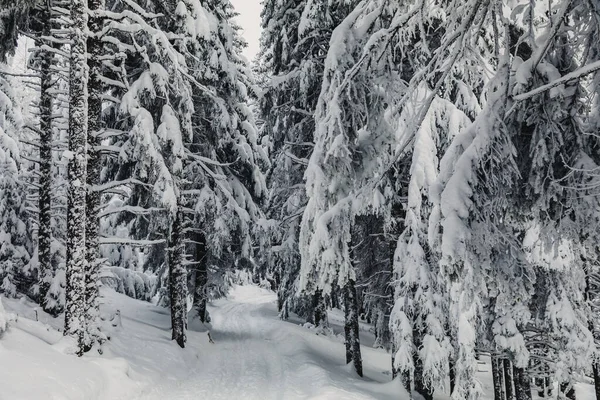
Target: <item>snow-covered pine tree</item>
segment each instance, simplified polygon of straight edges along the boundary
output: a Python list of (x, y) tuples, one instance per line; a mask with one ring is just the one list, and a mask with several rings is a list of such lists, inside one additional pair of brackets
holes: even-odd
[[(376, 173), (379, 162), (386, 162), (382, 157), (377, 161), (375, 154), (385, 155), (390, 153), (389, 148), (393, 136), (385, 120), (385, 101), (386, 89), (390, 89), (389, 94), (394, 91), (393, 78), (388, 82), (376, 80), (384, 74), (385, 67), (368, 70), (359, 60), (373, 28), (383, 22), (376, 19), (382, 11), (377, 4), (369, 4), (362, 2), (355, 8), (350, 4), (336, 4), (334, 14), (348, 15), (333, 31), (326, 60), (322, 88), (315, 115), (316, 122), (315, 145), (306, 172), (308, 202), (304, 211), (300, 234), (301, 268), (301, 288), (311, 293), (319, 289), (328, 295), (336, 284), (340, 287), (346, 297), (347, 346), (357, 373), (362, 375), (362, 368), (358, 332), (358, 303), (355, 298), (355, 284), (357, 276), (350, 254), (351, 231), (356, 215), (365, 214), (379, 207), (382, 196), (378, 190), (358, 198), (355, 192)], [(321, 13), (316, 1), (305, 15), (314, 17), (310, 20), (314, 27), (328, 14)], [(344, 7), (349, 7), (350, 13), (344, 12)]]
[(88, 21), (87, 4), (82, 0), (72, 0), (70, 14), (70, 68), (69, 91), (69, 165), (69, 180), (67, 227), (66, 293), (65, 318), (65, 335), (70, 335), (76, 337), (78, 348), (77, 353), (80, 357), (86, 349), (85, 292), (86, 256), (86, 223), (87, 141), (88, 118), (87, 91), (88, 80), (87, 57), (87, 37)]
[(38, 279), (36, 296), (45, 311), (56, 317), (62, 310), (62, 305), (56, 301), (56, 290), (51, 290), (56, 284), (56, 264), (53, 260), (54, 232), (52, 220), (52, 213), (56, 210), (55, 173), (55, 160), (53, 156), (56, 123), (57, 118), (62, 118), (56, 111), (60, 103), (56, 98), (61, 89), (59, 85), (64, 84), (64, 72), (57, 72), (57, 53), (60, 53), (61, 38), (55, 34), (56, 29), (60, 27), (56, 22), (59, 17), (54, 10), (55, 6), (64, 4), (55, 0), (37, 4), (31, 8), (27, 25), (23, 27), (35, 40), (35, 46), (28, 64), (30, 70), (37, 72), (39, 79), (39, 100), (30, 106), (36, 108), (36, 122), (30, 121), (27, 127), (37, 137), (34, 145), (40, 153), (36, 161), (35, 182), (37, 201), (35, 209), (37, 213), (37, 273)]
[[(588, 206), (579, 202), (582, 197), (569, 192), (573, 187), (573, 166), (582, 161), (581, 145), (588, 141), (581, 136), (581, 115), (578, 100), (585, 96), (585, 90), (575, 82), (593, 67), (576, 69), (589, 62), (589, 52), (577, 46), (586, 46), (587, 40), (568, 41), (579, 32), (581, 9), (571, 8), (567, 1), (548, 5), (557, 11), (550, 11), (534, 23), (533, 15), (540, 11), (527, 7), (515, 6), (510, 24), (506, 24), (499, 51), (506, 58), (497, 71), (502, 72), (510, 59), (514, 73), (499, 73), (488, 89), (487, 106), (473, 126), (457, 137), (444, 159), (442, 183), (445, 187), (440, 202), (443, 219), (442, 254), (456, 260), (448, 265), (448, 258), (442, 263), (444, 275), (459, 265), (461, 279), (450, 275), (446, 278), (459, 286), (463, 297), (470, 293), (462, 313), (466, 320), (459, 319), (459, 337), (471, 338), (470, 345), (460, 340), (457, 364), (457, 389), (472, 391), (474, 361), (463, 357), (474, 351), (474, 335), (460, 335), (460, 330), (471, 325), (472, 333), (477, 332), (482, 308), (472, 306), (487, 297), (495, 303), (492, 313), (495, 346), (511, 358), (504, 365), (512, 365), (505, 376), (514, 380), (515, 397), (531, 398), (528, 364), (529, 352), (543, 360), (553, 359), (554, 380), (561, 382), (564, 393), (571, 393), (573, 374), (589, 359), (591, 343), (582, 296), (584, 280), (583, 269), (575, 256), (576, 244), (584, 237), (579, 229), (586, 223), (573, 221), (589, 221)], [(528, 340), (537, 347), (548, 340), (547, 353), (538, 353)], [(532, 320), (527, 306), (531, 293), (536, 293), (531, 299)], [(490, 292), (481, 291), (483, 277)], [(535, 280), (534, 290), (526, 283)], [(516, 276), (522, 284), (513, 285)], [(539, 87), (527, 93), (530, 86)], [(532, 51), (521, 51), (528, 46)], [(506, 380), (507, 394), (510, 386)]]
[[(390, 320), (397, 348), (395, 366), (400, 373), (408, 376), (416, 391), (426, 398), (431, 398), (435, 389), (444, 389), (443, 384), (449, 376), (449, 360), (453, 351), (446, 329), (447, 324), (448, 300), (443, 281), (439, 278), (438, 255), (432, 248), (433, 244), (428, 234), (428, 221), (432, 208), (430, 193), (435, 184), (439, 170), (439, 159), (444, 152), (453, 134), (466, 128), (471, 122), (468, 117), (451, 102), (440, 97), (436, 97), (415, 136), (413, 147), (409, 153), (412, 157), (408, 180), (406, 211), (403, 224), (404, 228), (399, 238), (394, 259), (394, 266), (396, 278), (394, 304)], [(401, 135), (419, 108), (407, 106), (398, 129)], [(429, 95), (429, 90), (419, 91), (415, 103)]]
[[(268, 217), (278, 221), (279, 227), (268, 258), (269, 268), (279, 282), (278, 293), (278, 307), (283, 318), (291, 311), (300, 314), (315, 323), (313, 301), (299, 294), (298, 281), (300, 269), (300, 252), (298, 248), (299, 225), (306, 200), (303, 178), (307, 162), (314, 145), (314, 113), (320, 91), (323, 71), (323, 63), (332, 29), (312, 29), (303, 13), (309, 2), (305, 0), (291, 1), (272, 0), (265, 2), (262, 14), (261, 72), (266, 77), (260, 104), (260, 115), (264, 121), (262, 135), (268, 139), (270, 156), (273, 160), (268, 176), (269, 200), (266, 209)], [(316, 292), (316, 298), (319, 303), (322, 297)]]
[[(174, 338), (182, 348), (185, 342), (186, 306), (188, 273), (186, 265), (208, 265), (208, 259), (218, 265), (222, 249), (228, 249), (235, 263), (241, 253), (249, 257), (251, 250), (249, 221), (260, 214), (252, 198), (262, 196), (265, 187), (257, 165), (263, 158), (257, 143), (253, 119), (246, 102), (250, 83), (238, 56), (239, 38), (230, 24), (232, 9), (228, 2), (181, 1), (173, 8), (168, 4), (150, 4), (143, 13), (140, 8), (127, 6), (107, 14), (112, 20), (105, 30), (117, 33), (112, 43), (117, 49), (136, 54), (136, 39), (149, 44), (145, 58), (126, 59), (125, 69), (134, 72), (120, 106), (120, 114), (129, 116), (130, 121), (120, 129), (130, 130), (129, 136), (122, 145), (121, 157), (128, 175), (153, 184), (156, 200), (150, 202), (166, 209), (166, 219), (158, 219), (164, 228), (168, 249), (169, 292)], [(129, 37), (129, 24), (141, 25), (140, 38)], [(196, 297), (197, 312), (206, 299)], [(188, 248), (198, 246), (189, 255), (198, 259), (188, 260)], [(209, 257), (203, 257), (201, 249), (205, 243)], [(201, 25), (201, 21), (211, 21), (211, 29)], [(148, 202), (147, 196), (140, 195), (136, 201)], [(126, 209), (136, 212), (142, 211), (137, 205)], [(143, 163), (131, 162), (139, 157)], [(149, 19), (158, 22), (157, 29)], [(213, 60), (209, 65), (202, 60)], [(192, 243), (186, 245), (189, 236)]]
[[(204, 321), (209, 288), (207, 284), (222, 286), (223, 272), (232, 267), (242, 268), (253, 260), (252, 223), (263, 216), (258, 206), (267, 193), (262, 172), (268, 164), (266, 153), (258, 141), (258, 134), (255, 121), (249, 106), (251, 96), (255, 96), (256, 90), (251, 74), (245, 62), (240, 56), (243, 44), (232, 18), (236, 15), (229, 0), (187, 0), (180, 3), (176, 11), (178, 31), (185, 38), (181, 44), (183, 53), (188, 54), (186, 59), (190, 74), (202, 88), (193, 95), (192, 133), (190, 142), (186, 142), (186, 161), (185, 168), (186, 186), (184, 193), (187, 208), (185, 212), (187, 239), (191, 257), (188, 261), (196, 274), (194, 293), (194, 314)], [(211, 29), (198, 29), (200, 21), (209, 20)], [(212, 60), (209, 64), (203, 60)]]
[[(52, 232), (51, 225), (52, 187), (53, 178), (52, 169), (52, 142), (53, 134), (52, 129), (53, 97), (50, 92), (55, 85), (51, 68), (54, 61), (54, 52), (40, 49), (36, 55), (38, 59), (40, 80), (39, 119), (39, 174), (38, 205), (38, 255), (39, 297), (44, 311), (56, 315), (57, 309), (51, 306), (46, 299), (54, 276), (54, 269), (52, 265)], [(52, 43), (46, 43), (43, 38), (51, 39), (52, 21), (51, 12), (52, 2), (50, 1), (39, 6), (36, 18), (41, 30), (37, 47), (41, 48), (44, 44), (52, 48)]]
[[(38, 171), (32, 169), (35, 182), (27, 182), (29, 173), (24, 172), (30, 168), (24, 168), (20, 179), (24, 179), (24, 187), (35, 186), (36, 190), (28, 190), (36, 193), (37, 204), (30, 208), (36, 212), (38, 249), (34, 255), (34, 261), (31, 270), (37, 272), (37, 283), (33, 285), (31, 295), (39, 299), (45, 310), (53, 315), (57, 315), (61, 307), (55, 307), (56, 301), (46, 301), (46, 296), (52, 285), (54, 277), (54, 270), (51, 260), (52, 256), (51, 245), (52, 240), (51, 227), (51, 206), (50, 197), (52, 181), (51, 167), (52, 163), (52, 130), (51, 126), (52, 100), (49, 92), (52, 86), (52, 75), (50, 69), (54, 55), (51, 51), (44, 51), (39, 48), (44, 44), (52, 46), (51, 24), (53, 19), (50, 15), (51, 1), (40, 5), (34, 1), (19, 1), (3, 5), (0, 14), (2, 37), (2, 45), (6, 52), (2, 54), (2, 58), (14, 52), (20, 32), (24, 32), (36, 38), (38, 46), (30, 62), (33, 72), (37, 72), (40, 79), (40, 99), (36, 107), (39, 111), (39, 126), (24, 125), (32, 130), (39, 139), (33, 141), (37, 153), (39, 149), (39, 157), (24, 155), (25, 159), (38, 165)], [(29, 74), (27, 70), (25, 76), (35, 77), (35, 74)]]
[(524, 160), (520, 166), (523, 179), (521, 196), (528, 201), (514, 204), (514, 208), (530, 222), (523, 245), (537, 275), (536, 286), (536, 298), (531, 307), (536, 319), (533, 325), (532, 340), (543, 344), (535, 349), (541, 352), (537, 366), (549, 373), (550, 381), (561, 382), (560, 389), (566, 397), (574, 396), (574, 375), (589, 364), (594, 350), (592, 334), (589, 330), (590, 310), (584, 300), (586, 265), (586, 241), (597, 234), (597, 229), (588, 227), (598, 218), (592, 210), (597, 206), (593, 189), (585, 183), (589, 173), (598, 167), (597, 138), (590, 135), (589, 97), (596, 85), (585, 76), (599, 68), (597, 45), (588, 38), (589, 32), (599, 28), (587, 4), (574, 5), (568, 2), (559, 1), (548, 5), (548, 13), (538, 9), (529, 9), (529, 19), (523, 18), (524, 22), (534, 19), (536, 23), (523, 24), (532, 53), (524, 57), (514, 57), (515, 80), (511, 93), (515, 101), (506, 120), (523, 134), (515, 137), (520, 159)]
[(100, 270), (99, 233), (100, 226), (99, 209), (101, 205), (101, 193), (96, 189), (101, 183), (101, 166), (102, 161), (100, 152), (101, 138), (103, 131), (102, 107), (105, 90), (102, 72), (102, 58), (106, 56), (101, 36), (103, 30), (104, 20), (102, 13), (105, 9), (105, 0), (87, 0), (87, 6), (89, 14), (87, 45), (88, 58), (87, 63), (89, 76), (88, 87), (88, 125), (86, 134), (87, 146), (86, 208), (86, 234), (85, 238), (86, 252), (85, 293), (85, 322), (87, 326), (86, 333), (86, 350), (91, 349), (95, 342), (104, 340), (98, 326), (99, 312), (98, 298), (99, 294), (99, 274)]
[[(452, 386), (451, 371), (449, 367), (453, 353), (448, 327), (448, 298), (444, 280), (439, 277), (439, 251), (436, 247), (437, 232), (428, 232), (428, 220), (434, 208), (432, 194), (439, 171), (439, 162), (453, 136), (471, 124), (470, 118), (480, 110), (477, 98), (485, 78), (467, 57), (457, 62), (454, 54), (461, 51), (448, 39), (444, 40), (448, 32), (457, 33), (460, 29), (452, 30), (451, 26), (460, 26), (461, 20), (440, 18), (438, 7), (423, 4), (418, 13), (414, 12), (414, 4), (406, 3), (404, 12), (397, 12), (405, 18), (396, 27), (400, 39), (397, 47), (403, 55), (400, 69), (401, 79), (410, 82), (401, 103), (397, 133), (399, 151), (397, 155), (395, 185), (403, 199), (404, 216), (397, 225), (400, 232), (395, 248), (394, 264), (395, 280), (395, 301), (390, 320), (391, 328), (394, 334), (394, 369), (401, 373), (406, 388), (411, 388), (426, 398), (432, 398), (434, 389), (443, 390), (448, 377)], [(485, 39), (476, 36), (471, 39), (478, 47), (485, 46)], [(430, 69), (437, 71), (433, 79), (422, 73)], [(455, 4), (444, 4), (449, 15)], [(446, 65), (439, 64), (442, 59), (447, 56)], [(390, 197), (388, 208), (395, 203)], [(450, 52), (448, 46), (454, 46)]]
[(9, 80), (0, 75), (0, 291), (4, 296), (13, 297), (17, 295), (17, 291), (25, 292), (27, 288), (19, 287), (19, 281), (26, 276), (32, 252), (32, 246), (25, 208), (25, 191), (22, 183), (19, 179), (20, 154), (17, 139), (15, 134), (22, 124), (19, 106), (16, 102)]
[(493, 143), (501, 149), (488, 168), (493, 167), (497, 163), (505, 163), (510, 167), (505, 158), (511, 154), (511, 147), (506, 145), (506, 133), (496, 127), (501, 125), (493, 116), (502, 115), (505, 110), (503, 104), (508, 84), (508, 67), (506, 62), (488, 89), (488, 104), (472, 125), (455, 139), (441, 162), (441, 174), (439, 179), (443, 190), (440, 196), (434, 192), (434, 204), (439, 207), (443, 232), (440, 245), (442, 258), (440, 274), (452, 300), (450, 307), (450, 324), (455, 352), (455, 386), (452, 397), (461, 398), (474, 398), (479, 390), (475, 384), (474, 377), (476, 362), (477, 331), (481, 328), (480, 321), (483, 303), (486, 296), (485, 278), (490, 259), (489, 249), (480, 239), (489, 240), (494, 226), (493, 222), (494, 215), (481, 212), (468, 212), (471, 208), (478, 210), (475, 205), (484, 204), (489, 194), (510, 186), (510, 168), (508, 176), (500, 176), (491, 183), (481, 179), (473, 170), (483, 162), (475, 155), (482, 154), (489, 154)]

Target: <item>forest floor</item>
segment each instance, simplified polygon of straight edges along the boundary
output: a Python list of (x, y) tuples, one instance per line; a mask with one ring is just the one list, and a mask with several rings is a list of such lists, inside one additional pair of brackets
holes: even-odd
[[(345, 353), (341, 325), (343, 317), (339, 311), (330, 312), (329, 318), (335, 335), (317, 335), (315, 331), (302, 326), (299, 320), (282, 321), (278, 318), (274, 293), (254, 286), (235, 286), (228, 297), (214, 302), (209, 308), (212, 320), (209, 326), (198, 324), (189, 327), (187, 347), (183, 350), (170, 340), (170, 319), (168, 310), (118, 294), (111, 290), (103, 290), (102, 316), (105, 320), (105, 330), (110, 336), (102, 356), (89, 354), (79, 359), (72, 354), (73, 343), (59, 331), (63, 319), (54, 319), (40, 311), (30, 301), (2, 299), (7, 310), (19, 316), (0, 340), (0, 400), (48, 399), (53, 400), (105, 399), (174, 400), (199, 399), (389, 399), (402, 400), (410, 398), (397, 380), (392, 382), (389, 373), (390, 356), (384, 350), (372, 348), (373, 338), (366, 323), (360, 326), (365, 377), (359, 378), (344, 361)], [(488, 362), (479, 364), (479, 379), (488, 399), (491, 395), (491, 379)], [(592, 399), (592, 385), (581, 384), (578, 389), (579, 399)], [(121, 322), (116, 316), (116, 310), (120, 310)], [(209, 342), (208, 329), (214, 343)]]

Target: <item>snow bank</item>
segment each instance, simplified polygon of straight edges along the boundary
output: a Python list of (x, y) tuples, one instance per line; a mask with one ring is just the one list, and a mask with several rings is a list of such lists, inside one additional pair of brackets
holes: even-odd
[[(4, 299), (4, 306), (17, 316), (0, 340), (0, 400), (59, 399), (126, 400), (246, 399), (348, 399), (409, 400), (398, 379), (391, 381), (389, 353), (363, 345), (372, 341), (368, 323), (361, 324), (361, 337), (365, 378), (359, 378), (345, 363), (345, 346), (336, 336), (316, 335), (314, 331), (302, 327), (297, 316), (292, 315), (290, 322), (280, 321), (276, 307), (276, 295), (270, 291), (253, 285), (235, 286), (231, 290), (229, 298), (217, 300), (208, 308), (213, 318), (210, 334), (215, 343), (209, 343), (207, 332), (188, 331), (188, 346), (183, 350), (171, 341), (169, 310), (142, 301), (133, 299), (107, 288), (102, 289), (101, 315), (104, 320), (104, 329), (110, 339), (104, 347), (104, 355), (88, 354), (81, 358), (68, 354), (73, 344), (59, 332), (63, 319), (55, 319), (37, 309), (35, 303), (25, 300)], [(486, 394), (485, 399), (491, 399), (493, 395), (489, 361), (484, 358), (478, 365), (478, 377)], [(341, 311), (335, 310), (329, 313), (331, 326), (336, 333), (343, 328)], [(589, 393), (589, 385), (579, 384), (579, 394)], [(436, 399), (447, 399), (443, 394)]]

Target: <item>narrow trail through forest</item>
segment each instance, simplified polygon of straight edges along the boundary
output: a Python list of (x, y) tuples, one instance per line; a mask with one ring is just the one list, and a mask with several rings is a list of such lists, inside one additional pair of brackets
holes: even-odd
[[(399, 398), (386, 393), (389, 385), (379, 385), (387, 378), (384, 374), (367, 370), (367, 375), (376, 375), (380, 383), (368, 377), (361, 379), (354, 375), (349, 368), (343, 365), (343, 345), (327, 337), (319, 336), (293, 323), (279, 320), (275, 306), (275, 294), (251, 286), (240, 286), (235, 289), (228, 298), (217, 301), (211, 308), (211, 335), (215, 343), (203, 346), (199, 352), (197, 361), (185, 379), (169, 380), (153, 385), (138, 398), (145, 399), (196, 399), (200, 398), (221, 399), (334, 399), (376, 399)], [(367, 365), (373, 356), (386, 356), (379, 351), (365, 348)], [(189, 344), (201, 337), (197, 335), (190, 335)]]

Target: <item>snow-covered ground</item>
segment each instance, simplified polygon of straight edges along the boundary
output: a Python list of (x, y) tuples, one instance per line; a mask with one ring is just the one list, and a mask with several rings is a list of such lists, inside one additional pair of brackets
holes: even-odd
[[(87, 355), (80, 359), (70, 354), (71, 343), (59, 331), (62, 321), (39, 312), (39, 322), (35, 321), (35, 305), (24, 300), (3, 300), (7, 310), (19, 316), (0, 340), (0, 400), (57, 399), (149, 399), (344, 399), (408, 399), (408, 395), (397, 381), (392, 382), (389, 373), (389, 354), (365, 345), (373, 342), (365, 325), (362, 334), (365, 377), (360, 379), (346, 364), (343, 341), (339, 337), (318, 335), (294, 322), (286, 322), (278, 319), (273, 293), (254, 286), (235, 286), (228, 298), (217, 301), (209, 308), (212, 319), (210, 331), (215, 344), (209, 343), (206, 326), (190, 326), (186, 349), (180, 349), (170, 338), (170, 319), (168, 310), (118, 294), (111, 290), (104, 290), (102, 312), (110, 338), (102, 356)], [(482, 363), (480, 367), (480, 380), (486, 392), (490, 394), (491, 380), (488, 364)], [(329, 317), (335, 331), (339, 332), (340, 314), (333, 311)], [(581, 385), (580, 399), (591, 399), (590, 385)], [(115, 318), (116, 310), (120, 311), (121, 323)]]

